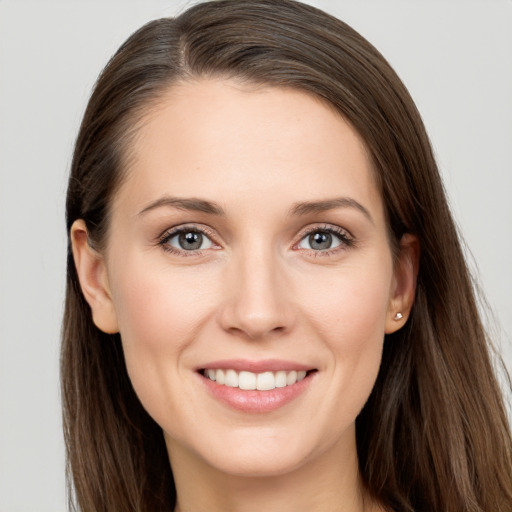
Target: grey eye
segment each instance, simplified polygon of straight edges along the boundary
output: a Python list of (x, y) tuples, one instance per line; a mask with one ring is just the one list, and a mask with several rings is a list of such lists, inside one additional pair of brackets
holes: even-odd
[(207, 249), (212, 246), (211, 240), (201, 232), (192, 230), (180, 232), (170, 238), (167, 243), (177, 249), (188, 251)]
[(318, 230), (309, 234), (301, 240), (297, 247), (304, 249), (319, 251), (336, 248), (342, 243), (341, 238), (328, 231), (322, 230)]

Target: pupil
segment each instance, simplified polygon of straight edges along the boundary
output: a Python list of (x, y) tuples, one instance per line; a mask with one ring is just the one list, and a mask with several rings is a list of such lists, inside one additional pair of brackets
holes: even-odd
[(180, 245), (183, 249), (190, 250), (196, 250), (200, 248), (202, 244), (202, 234), (197, 232), (188, 232), (184, 233), (180, 233), (179, 240)]
[(316, 233), (310, 235), (309, 239), (311, 248), (318, 250), (322, 250), (330, 248), (332, 241), (332, 235), (329, 233), (316, 232)]

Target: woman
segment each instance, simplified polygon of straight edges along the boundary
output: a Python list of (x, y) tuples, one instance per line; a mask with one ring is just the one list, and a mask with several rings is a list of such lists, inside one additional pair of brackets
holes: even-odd
[(83, 510), (185, 510), (506, 511), (512, 509), (512, 473), (510, 433), (468, 273), (425, 130), (408, 92), (379, 53), (348, 26), (316, 9), (291, 1), (227, 1), (199, 4), (175, 19), (152, 21), (127, 40), (102, 73), (87, 108), (76, 145), (68, 191), (67, 218), (70, 241), (62, 362), (65, 433), (77, 505)]

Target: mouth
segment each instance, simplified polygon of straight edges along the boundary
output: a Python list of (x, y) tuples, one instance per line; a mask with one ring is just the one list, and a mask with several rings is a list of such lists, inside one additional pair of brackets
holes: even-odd
[(319, 371), (315, 368), (308, 368), (303, 365), (276, 361), (258, 362), (236, 361), (219, 362), (197, 369), (197, 373), (206, 389), (213, 398), (231, 409), (248, 413), (265, 413), (274, 411), (297, 399), (304, 394), (316, 379), (314, 378)]
[(214, 381), (217, 385), (221, 385), (248, 391), (254, 390), (263, 391), (268, 391), (293, 385), (303, 380), (310, 374), (317, 371), (315, 369), (311, 370), (295, 370), (287, 371), (283, 370), (277, 371), (266, 371), (259, 373), (244, 370), (240, 371), (233, 369), (220, 369), (207, 368), (199, 370), (201, 374), (210, 381)]

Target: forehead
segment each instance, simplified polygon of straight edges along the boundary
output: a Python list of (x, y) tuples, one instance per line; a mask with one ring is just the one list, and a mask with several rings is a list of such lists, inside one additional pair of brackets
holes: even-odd
[(250, 86), (234, 80), (203, 79), (174, 85), (150, 108), (140, 124), (137, 135), (130, 150), (128, 178), (115, 200), (129, 200), (140, 205), (164, 193), (176, 196), (203, 196), (221, 203), (257, 193), (270, 201), (277, 192), (283, 203), (296, 201), (321, 199), (342, 194), (380, 206), (380, 199), (374, 179), (372, 166), (365, 146), (358, 134), (334, 109), (312, 95), (295, 89), (278, 87)]

